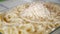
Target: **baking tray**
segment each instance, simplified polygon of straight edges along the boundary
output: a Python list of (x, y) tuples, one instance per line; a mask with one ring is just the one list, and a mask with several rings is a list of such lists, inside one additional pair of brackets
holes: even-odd
[[(5, 0), (4, 2), (0, 2), (0, 9), (3, 9), (1, 10), (0, 11), (7, 9), (8, 8), (9, 9), (18, 5), (20, 5), (28, 2), (32, 3), (30, 2), (42, 1), (47, 2), (51, 2), (55, 3), (60, 4), (60, 0)], [(2, 5), (4, 6), (1, 6)], [(4, 8), (5, 8), (6, 9), (4, 9)]]
[[(20, 5), (25, 3), (39, 2), (39, 1), (42, 1), (42, 2), (51, 2), (60, 5), (60, 0), (7, 0), (3, 2), (0, 2), (0, 6), (1, 6), (0, 9), (1, 9), (1, 7), (3, 7), (2, 10), (0, 10), (0, 11), (2, 11), (4, 12), (10, 10), (12, 8), (18, 5)], [(4, 5), (2, 6), (2, 5)], [(4, 9), (4, 8), (6, 8)]]

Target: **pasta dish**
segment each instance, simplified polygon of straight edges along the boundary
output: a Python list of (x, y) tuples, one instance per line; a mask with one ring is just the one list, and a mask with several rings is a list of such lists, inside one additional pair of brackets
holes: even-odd
[(60, 6), (52, 3), (37, 3), (39, 2), (35, 3), (36, 2), (32, 3), (28, 3), (21, 5), (19, 5), (5, 12), (0, 12), (0, 33), (5, 34), (48, 34), (52, 31), (59, 26), (60, 26)]

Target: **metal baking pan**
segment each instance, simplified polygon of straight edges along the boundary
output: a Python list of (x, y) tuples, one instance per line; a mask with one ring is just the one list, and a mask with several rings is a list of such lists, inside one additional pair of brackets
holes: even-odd
[[(0, 10), (0, 11), (6, 11), (10, 9), (13, 7), (17, 6), (17, 5), (20, 5), (25, 3), (31, 3), (31, 2), (39, 2), (39, 1), (43, 1), (43, 2), (52, 2), (52, 3), (55, 3), (60, 5), (60, 0), (7, 0), (3, 2), (0, 2), (0, 6), (1, 6), (0, 9), (2, 9), (2, 10)], [(58, 32), (60, 32), (60, 28), (57, 28), (56, 30), (54, 30), (55, 31), (49, 34), (58, 34)], [(1, 8), (2, 6), (3, 8)], [(5, 9), (4, 9), (5, 8)], [(60, 33), (59, 34), (60, 34)]]
[[(8, 8), (9, 9), (15, 6), (22, 4), (29, 2), (32, 3), (30, 2), (42, 1), (47, 2), (51, 2), (55, 3), (60, 4), (60, 0), (6, 0), (2, 2), (0, 2), (0, 9), (5, 10), (4, 9), (4, 8), (7, 9)], [(1, 7), (2, 7), (2, 8), (1, 9)], [(1, 11), (2, 10), (0, 10), (0, 11)]]

